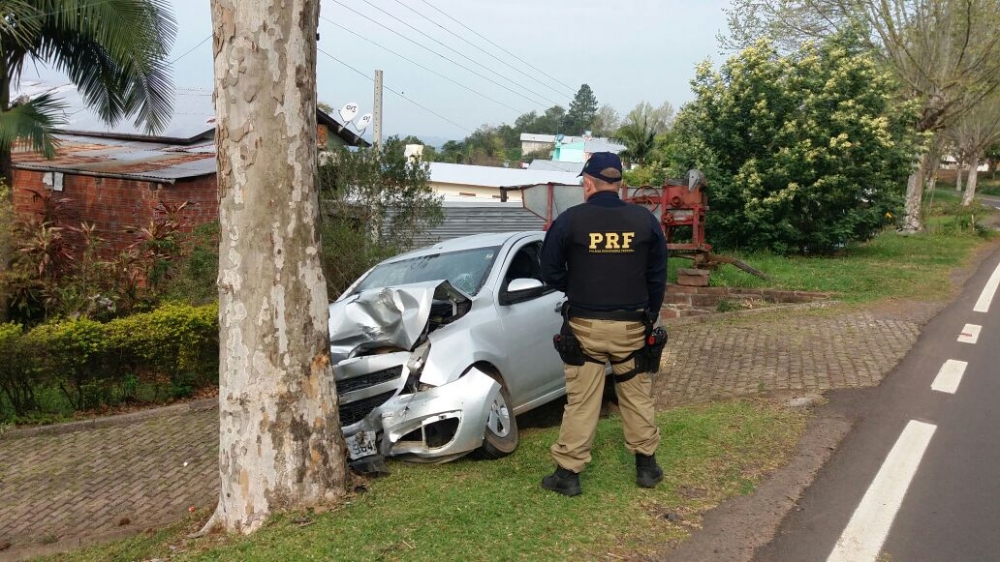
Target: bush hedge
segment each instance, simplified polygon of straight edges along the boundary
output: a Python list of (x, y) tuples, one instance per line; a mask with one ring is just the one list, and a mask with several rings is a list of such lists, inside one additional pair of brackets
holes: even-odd
[(138, 314), (104, 323), (84, 318), (55, 321), (39, 325), (26, 332), (17, 324), (0, 324), (0, 354), (4, 359), (0, 364), (0, 420), (8, 420), (37, 413), (43, 408), (37, 397), (55, 389), (72, 410), (94, 409), (134, 399), (139, 388), (152, 389), (154, 398), (159, 399), (189, 395), (196, 389), (218, 383), (218, 344), (217, 305), (193, 306), (181, 304), (170, 304), (148, 313)]

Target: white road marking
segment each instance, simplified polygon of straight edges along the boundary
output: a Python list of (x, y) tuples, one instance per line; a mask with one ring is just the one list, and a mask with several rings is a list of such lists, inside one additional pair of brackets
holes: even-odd
[(934, 425), (913, 420), (909, 422), (893, 447), (854, 513), (826, 562), (852, 562), (875, 561), (879, 554), (912, 479), (936, 429)]
[(998, 288), (1000, 285), (1000, 265), (998, 265), (985, 286), (974, 308), (974, 312), (984, 313), (988, 312), (992, 301)]
[(957, 391), (965, 370), (967, 366), (967, 362), (954, 360), (947, 360), (941, 368), (931, 387), (932, 390), (953, 394)]
[(966, 324), (958, 338), (958, 342), (974, 344), (977, 343), (982, 327), (981, 325)]

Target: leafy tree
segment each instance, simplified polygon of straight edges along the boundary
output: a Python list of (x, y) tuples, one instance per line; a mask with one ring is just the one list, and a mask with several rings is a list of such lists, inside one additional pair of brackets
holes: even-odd
[(442, 145), (437, 161), (453, 163), (464, 163), (465, 153), (465, 142), (459, 141), (449, 140)]
[(997, 142), (986, 149), (984, 155), (988, 162), (991, 178), (996, 179), (998, 164), (1000, 164), (1000, 142)]
[(416, 235), (424, 229), (438, 225), (443, 218), (441, 200), (428, 184), (430, 173), (427, 164), (407, 162), (403, 153), (403, 142), (397, 137), (390, 137), (385, 141), (383, 150), (361, 149), (354, 151), (343, 148), (319, 167), (319, 183), (322, 217), (322, 260), (330, 297), (335, 298), (358, 277), (377, 262), (411, 248)]
[(675, 164), (681, 170), (696, 166), (706, 173), (709, 180), (712, 210), (708, 218), (712, 240), (721, 246), (803, 253), (831, 252), (852, 241), (869, 239), (888, 222), (901, 203), (902, 179), (907, 176), (918, 139), (911, 126), (916, 116), (914, 108), (893, 98), (898, 84), (857, 41), (848, 36), (836, 36), (817, 45), (812, 43), (785, 57), (764, 40), (730, 58), (717, 72), (707, 62), (699, 66), (693, 86), (697, 98), (683, 109), (676, 123)]
[(564, 132), (575, 135), (580, 134), (591, 128), (596, 114), (598, 110), (598, 101), (592, 90), (588, 84), (583, 84), (578, 91), (570, 104), (564, 125)]
[[(806, 40), (831, 36), (836, 33), (860, 31), (860, 37), (872, 49), (880, 63), (893, 71), (907, 99), (917, 99), (921, 105), (920, 113), (913, 121), (918, 132), (933, 132), (943, 129), (977, 105), (1000, 85), (1000, 3), (995, 0), (730, 0), (728, 46), (747, 46), (760, 37), (781, 37), (786, 47), (793, 47)], [(917, 161), (907, 183), (906, 212), (903, 231), (912, 232), (922, 229), (921, 208), (924, 174), (931, 164), (925, 151)]]
[(958, 152), (967, 158), (969, 168), (968, 179), (962, 203), (966, 207), (972, 204), (978, 183), (978, 169), (983, 159), (987, 157), (987, 150), (1000, 140), (1000, 95), (995, 94), (964, 115), (944, 133), (950, 139)]
[(656, 138), (668, 130), (673, 118), (673, 107), (667, 102), (655, 109), (647, 102), (640, 102), (627, 116), (624, 123), (614, 135), (614, 139), (624, 144), (627, 148), (619, 154), (625, 162), (631, 164), (645, 165), (656, 146)]
[(52, 130), (62, 123), (61, 106), (53, 94), (44, 94), (31, 99), (11, 99), (11, 89), (17, 87), (25, 65), (44, 64), (64, 71), (79, 89), (85, 102), (110, 124), (135, 114), (137, 125), (143, 124), (151, 131), (159, 130), (170, 121), (172, 88), (167, 57), (177, 28), (166, 0), (103, 0), (95, 3), (73, 0), (0, 0), (0, 132), (0, 176), (10, 179), (12, 173), (11, 152), (14, 145), (21, 143), (49, 157), (54, 155), (56, 142)]
[(595, 114), (592, 126), (592, 131), (595, 136), (602, 137), (609, 137), (615, 134), (621, 125), (621, 117), (618, 113), (612, 106), (605, 104), (600, 107)]

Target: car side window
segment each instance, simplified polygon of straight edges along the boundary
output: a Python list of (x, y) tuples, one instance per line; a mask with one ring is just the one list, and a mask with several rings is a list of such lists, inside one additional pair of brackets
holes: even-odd
[(512, 259), (505, 274), (502, 288), (505, 292), (508, 285), (513, 279), (529, 278), (541, 281), (540, 252), (541, 242), (533, 242), (519, 249)]

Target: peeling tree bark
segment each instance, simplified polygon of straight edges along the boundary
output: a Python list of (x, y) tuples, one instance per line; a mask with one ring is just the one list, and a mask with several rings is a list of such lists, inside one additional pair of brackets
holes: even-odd
[(218, 525), (229, 531), (254, 532), (273, 511), (334, 501), (344, 493), (346, 467), (328, 347), (328, 303), (317, 234), (318, 201), (316, 187), (316, 38), (320, 0), (212, 0), (220, 214), (219, 316), (220, 326), (220, 462), (221, 493), (217, 511), (205, 529)]
[(978, 182), (978, 170), (980, 163), (980, 153), (974, 152), (970, 157), (968, 178), (965, 192), (963, 197), (962, 204), (963, 206), (967, 206), (971, 205), (974, 199)]
[(902, 228), (902, 231), (906, 233), (915, 233), (923, 230), (923, 225), (921, 215), (921, 209), (923, 193), (924, 176), (927, 159), (926, 153), (921, 156), (913, 172), (909, 178), (906, 193), (905, 208), (905, 215)]

